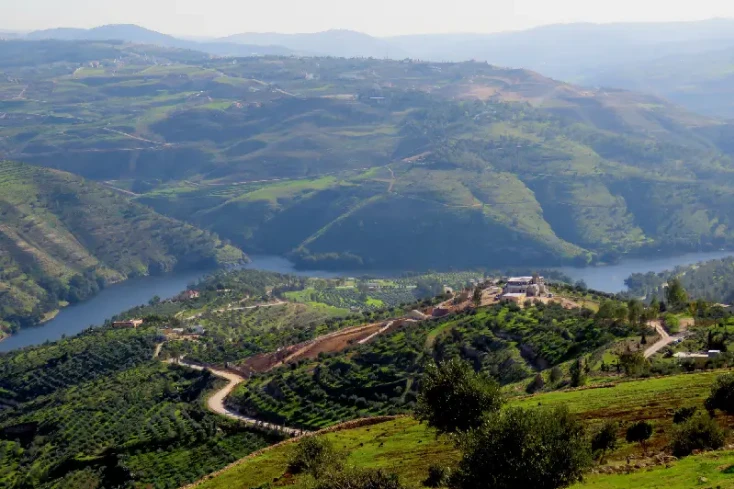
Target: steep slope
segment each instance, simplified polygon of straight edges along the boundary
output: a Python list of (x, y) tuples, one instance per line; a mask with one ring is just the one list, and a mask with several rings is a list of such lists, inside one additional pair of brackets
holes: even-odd
[(34, 324), (47, 312), (59, 308), (59, 302), (77, 302), (91, 296), (106, 284), (130, 277), (189, 267), (209, 267), (241, 261), (245, 258), (239, 250), (223, 244), (210, 234), (175, 220), (161, 216), (113, 191), (70, 174), (11, 162), (0, 162), (0, 327), (8, 329)]

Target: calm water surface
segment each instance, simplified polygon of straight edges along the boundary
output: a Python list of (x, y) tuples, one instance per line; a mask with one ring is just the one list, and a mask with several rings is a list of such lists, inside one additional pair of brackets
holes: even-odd
[(92, 325), (100, 325), (108, 318), (136, 306), (147, 303), (152, 297), (170, 298), (185, 290), (189, 283), (195, 282), (210, 271), (203, 270), (176, 273), (158, 276), (136, 278), (108, 287), (89, 300), (63, 309), (54, 319), (39, 326), (21, 329), (18, 333), (0, 342), (0, 353), (24, 347), (61, 339), (63, 335), (69, 336), (77, 334)]
[(714, 252), (704, 252), (690, 253), (674, 256), (655, 258), (639, 258), (624, 260), (617, 264), (607, 266), (579, 268), (573, 267), (564, 267), (557, 269), (575, 280), (584, 280), (589, 288), (596, 290), (613, 293), (626, 290), (624, 280), (634, 273), (646, 273), (651, 271), (657, 273), (684, 265), (688, 265), (699, 262), (733, 256), (734, 252), (728, 251), (718, 251)]
[[(185, 290), (188, 284), (195, 282), (211, 271), (202, 270), (133, 279), (107, 288), (88, 301), (63, 309), (56, 318), (40, 326), (24, 329), (0, 343), (0, 352), (8, 351), (59, 339), (64, 335), (69, 336), (76, 334), (92, 325), (100, 325), (108, 318), (136, 306), (147, 303), (152, 297), (170, 298)], [(607, 292), (618, 292), (625, 289), (624, 280), (633, 273), (658, 272), (678, 266), (734, 255), (734, 252), (718, 252), (692, 253), (662, 258), (629, 259), (611, 266), (581, 268), (565, 267), (557, 269), (576, 280), (584, 280), (590, 288)], [(280, 273), (323, 278), (332, 278), (342, 276), (362, 276), (366, 274), (384, 277), (400, 275), (400, 271), (361, 271), (345, 270), (339, 271), (297, 270), (292, 262), (282, 256), (254, 255), (246, 268), (258, 269)]]

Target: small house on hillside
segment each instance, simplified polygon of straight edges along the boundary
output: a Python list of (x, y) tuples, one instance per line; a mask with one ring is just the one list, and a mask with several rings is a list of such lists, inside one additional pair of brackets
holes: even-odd
[(112, 326), (116, 328), (130, 328), (134, 329), (138, 327), (143, 324), (143, 319), (129, 319), (131, 320), (116, 321), (112, 323)]
[(518, 304), (522, 303), (527, 297), (526, 293), (505, 293), (499, 298), (503, 302), (508, 303), (512, 302)]
[(178, 296), (178, 299), (182, 301), (187, 300), (191, 300), (196, 299), (200, 297), (200, 293), (198, 291), (194, 290), (186, 290)]

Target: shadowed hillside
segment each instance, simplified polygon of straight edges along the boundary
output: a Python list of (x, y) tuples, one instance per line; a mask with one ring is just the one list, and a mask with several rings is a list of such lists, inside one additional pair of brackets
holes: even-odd
[(93, 295), (106, 285), (130, 277), (164, 272), (182, 268), (211, 267), (243, 260), (244, 256), (239, 250), (225, 245), (212, 235), (176, 220), (164, 217), (118, 193), (70, 174), (11, 162), (0, 162), (0, 326), (10, 329), (34, 324), (48, 312), (58, 309), (60, 304), (78, 302)]

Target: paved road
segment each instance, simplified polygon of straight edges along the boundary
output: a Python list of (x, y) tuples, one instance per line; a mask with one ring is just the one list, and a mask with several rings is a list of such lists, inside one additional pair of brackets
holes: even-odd
[[(227, 385), (209, 397), (207, 401), (207, 405), (210, 410), (221, 415), (234, 419), (253, 426), (258, 426), (267, 429), (275, 430), (294, 436), (305, 433), (307, 431), (260, 421), (256, 419), (247, 417), (241, 414), (227, 408), (224, 402), (226, 398), (235, 388), (238, 385), (245, 381), (243, 377), (228, 371), (208, 368), (213, 374), (228, 381)], [(177, 362), (171, 358), (165, 362), (179, 364), (195, 370), (203, 371), (205, 368), (198, 365), (187, 363), (184, 359)]]
[[(662, 338), (645, 350), (644, 355), (645, 358), (649, 358), (656, 353), (677, 340), (685, 337), (686, 333), (685, 331), (671, 337), (664, 328), (660, 320), (652, 320), (648, 322), (648, 326), (653, 327), (660, 336)], [(687, 329), (688, 324), (681, 320), (681, 329)]]

